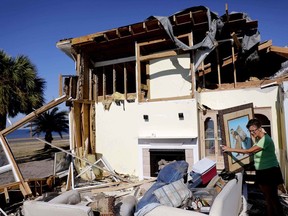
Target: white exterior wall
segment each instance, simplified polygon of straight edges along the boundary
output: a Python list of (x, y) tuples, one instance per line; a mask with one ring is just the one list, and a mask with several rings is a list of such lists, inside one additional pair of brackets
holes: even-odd
[(111, 106), (109, 111), (105, 110), (101, 102), (96, 105), (96, 152), (102, 154), (112, 167), (116, 171), (121, 173), (134, 174), (138, 176), (140, 170), (135, 170), (138, 166), (138, 154), (137, 156), (138, 149), (137, 149), (138, 131), (137, 103), (129, 103), (125, 102), (125, 109), (122, 105), (118, 106), (113, 102)]
[[(276, 105), (278, 97), (278, 86), (272, 86), (272, 87), (261, 89), (260, 88), (238, 89), (208, 92), (202, 92), (198, 95), (198, 99), (199, 103), (207, 106), (214, 110), (219, 110), (237, 106), (249, 103), (253, 103), (254, 108), (260, 108), (267, 107), (271, 108), (271, 118), (272, 116), (271, 125), (271, 132), (272, 138), (276, 141), (278, 140), (277, 123), (277, 114)], [(276, 144), (276, 150), (279, 150)]]
[[(102, 153), (109, 163), (117, 172), (133, 174), (143, 178), (143, 157), (142, 152), (143, 148), (180, 149), (193, 150), (193, 160), (197, 161), (199, 156), (198, 142), (190, 143), (182, 143), (183, 140), (197, 140), (198, 130), (197, 104), (194, 99), (187, 100), (157, 102), (141, 103), (125, 103), (125, 110), (122, 105), (118, 106), (113, 102), (109, 111), (105, 111), (101, 103), (96, 105), (96, 153)], [(177, 113), (183, 113), (184, 119), (180, 120)], [(149, 121), (143, 120), (143, 115), (148, 115)], [(163, 140), (157, 144), (153, 143), (153, 140)], [(143, 144), (143, 140), (152, 141)], [(169, 140), (173, 140), (172, 144)], [(138, 143), (140, 139), (142, 142)]]
[[(161, 100), (153, 102), (148, 102), (140, 103), (136, 102), (130, 103), (125, 102), (125, 105), (118, 106), (113, 102), (109, 111), (105, 111), (101, 103), (96, 104), (96, 153), (102, 153), (109, 163), (117, 172), (133, 174), (143, 178), (144, 169), (147, 174), (147, 164), (143, 164), (145, 152), (149, 152), (149, 149), (181, 149), (185, 150), (186, 156), (191, 162), (199, 160), (198, 138), (198, 122), (197, 103), (195, 99), (175, 100), (164, 100), (168, 97), (188, 96), (191, 94), (190, 71), (190, 60), (189, 55), (182, 55), (177, 57), (165, 58), (151, 61), (149, 70), (150, 76), (150, 94), (152, 99), (160, 98)], [(183, 114), (183, 119), (179, 118), (179, 114)], [(144, 115), (148, 116), (148, 120), (144, 120)], [(194, 164), (190, 163), (191, 167)]]

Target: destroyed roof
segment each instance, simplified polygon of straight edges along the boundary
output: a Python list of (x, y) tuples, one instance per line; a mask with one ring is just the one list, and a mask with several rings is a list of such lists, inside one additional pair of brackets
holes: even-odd
[[(169, 40), (169, 37), (160, 21), (156, 17), (152, 16), (141, 22), (116, 28), (109, 30), (88, 35), (60, 41), (57, 44), (58, 47), (64, 49), (63, 45), (70, 41), (72, 48), (76, 50), (80, 49), (86, 53), (92, 58), (94, 62), (125, 57), (135, 56), (134, 42), (138, 42), (161, 39), (165, 38)], [(202, 41), (209, 29), (210, 23), (210, 16), (212, 20), (217, 18), (216, 14), (211, 12), (207, 7), (201, 6), (196, 6), (184, 10), (168, 17), (170, 22), (173, 27), (173, 32), (175, 36), (193, 32), (193, 43), (196, 44)], [(242, 13), (234, 13), (227, 16), (223, 15), (221, 18), (225, 23), (220, 33), (219, 31), (217, 37), (220, 40), (224, 38), (231, 37), (229, 32), (235, 32), (239, 37), (243, 36), (244, 31), (255, 29), (258, 27), (258, 22), (247, 19), (246, 15)], [(163, 50), (172, 49), (176, 48), (174, 44), (170, 42), (166, 42), (161, 44), (161, 45), (146, 47), (147, 52), (156, 52), (156, 49)]]
[[(272, 46), (272, 41), (261, 42), (260, 34), (258, 30), (258, 20), (253, 20), (245, 13), (234, 12), (229, 14), (228, 12), (221, 16), (211, 12), (209, 8), (202, 6), (191, 7), (167, 17), (152, 16), (141, 22), (79, 37), (59, 41), (56, 46), (75, 60), (77, 53), (85, 53), (85, 56), (89, 56), (90, 62), (98, 62), (124, 58), (135, 60), (136, 53), (135, 42), (139, 43), (167, 39), (157, 43), (147, 43), (147, 45), (141, 47), (141, 54), (151, 54), (166, 50), (176, 50), (188, 53), (193, 49), (195, 54), (194, 61), (194, 65), (197, 70), (199, 79), (205, 74), (206, 85), (203, 88), (215, 89), (219, 83), (218, 64), (221, 68), (221, 83), (231, 83), (235, 82), (235, 77), (232, 72), (234, 66), (237, 73), (237, 82), (245, 82), (251, 77), (256, 77), (261, 80), (271, 77), (281, 69), (281, 64), (287, 60), (288, 56), (288, 48)], [(177, 38), (179, 35), (192, 34), (193, 40), (193, 44), (189, 44), (188, 37)], [(202, 66), (198, 67), (202, 61)]]

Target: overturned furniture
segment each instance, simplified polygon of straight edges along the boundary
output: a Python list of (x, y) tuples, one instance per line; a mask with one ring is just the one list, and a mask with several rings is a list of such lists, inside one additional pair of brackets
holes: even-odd
[(34, 200), (25, 201), (23, 205), (23, 212), (25, 216), (39, 216), (37, 215), (46, 216), (54, 215), (69, 216), (92, 216), (94, 215), (92, 209), (81, 202), (81, 198), (79, 193), (76, 191), (67, 191), (69, 192), (62, 193), (62, 194), (47, 202), (42, 201)]

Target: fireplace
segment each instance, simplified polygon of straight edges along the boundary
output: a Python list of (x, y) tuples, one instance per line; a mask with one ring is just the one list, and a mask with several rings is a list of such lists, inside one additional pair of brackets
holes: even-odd
[(185, 160), (185, 149), (149, 149), (150, 157), (150, 176), (153, 177), (157, 177), (158, 174), (160, 169), (161, 169), (161, 165), (171, 162), (175, 160)]
[(140, 174), (140, 178), (145, 177), (156, 177), (159, 171), (159, 167), (158, 162), (163, 161), (169, 162), (175, 160), (185, 160), (189, 165), (189, 170), (191, 170), (194, 163), (194, 161), (199, 161), (198, 154), (199, 151), (197, 143), (197, 138), (190, 138), (184, 137), (178, 138), (174, 138), (168, 137), (170, 138), (142, 138), (138, 140), (139, 146), (139, 151), (142, 163), (143, 172), (142, 173), (142, 177)]

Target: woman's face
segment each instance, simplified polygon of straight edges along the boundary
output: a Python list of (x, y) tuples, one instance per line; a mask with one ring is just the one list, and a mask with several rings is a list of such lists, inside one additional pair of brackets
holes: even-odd
[(249, 130), (249, 131), (251, 135), (252, 136), (256, 138), (257, 137), (258, 137), (260, 129), (261, 128), (257, 128), (257, 126), (253, 125), (251, 125), (248, 130)]

